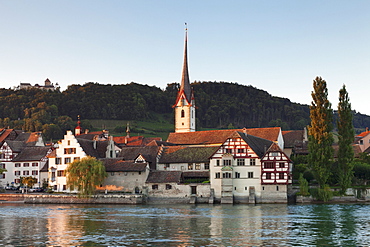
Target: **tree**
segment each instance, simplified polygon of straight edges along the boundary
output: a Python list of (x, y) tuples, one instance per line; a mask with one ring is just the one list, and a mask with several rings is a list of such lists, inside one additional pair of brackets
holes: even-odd
[(93, 157), (88, 156), (80, 160), (76, 160), (68, 166), (66, 170), (67, 176), (67, 185), (70, 190), (78, 190), (80, 196), (90, 196), (95, 192), (96, 186), (102, 184), (104, 180), (107, 176), (105, 169), (105, 167), (102, 162)]
[(25, 185), (29, 188), (32, 188), (34, 184), (38, 183), (37, 182), (37, 179), (33, 177), (29, 176), (30, 177), (22, 177), (21, 179), (21, 183)]
[[(326, 187), (326, 183), (331, 173), (333, 153), (332, 142), (333, 144), (333, 136), (331, 132), (333, 128), (332, 123), (332, 114), (331, 104), (328, 99), (328, 92), (326, 83), (327, 82), (320, 77), (316, 77), (313, 83), (314, 90), (311, 94), (313, 100), (310, 107), (310, 115), (311, 123), (308, 128), (309, 132), (309, 142), (308, 146), (309, 150), (309, 154), (308, 159), (314, 175), (319, 185), (319, 194), (320, 196)], [(322, 199), (328, 198), (326, 196)]]
[(337, 171), (338, 181), (341, 188), (341, 194), (344, 195), (347, 189), (351, 184), (353, 177), (353, 169), (354, 165), (353, 162), (354, 156), (354, 152), (352, 146), (354, 139), (355, 131), (354, 133), (353, 120), (351, 106), (348, 95), (345, 84), (339, 92), (338, 115), (337, 125), (338, 129), (338, 136), (339, 138), (338, 143), (339, 147), (338, 156), (338, 169)]

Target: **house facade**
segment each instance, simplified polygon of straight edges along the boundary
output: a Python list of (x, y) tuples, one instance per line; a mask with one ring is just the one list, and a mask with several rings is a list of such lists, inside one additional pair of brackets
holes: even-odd
[[(275, 142), (249, 135), (243, 132), (235, 132), (222, 144), (210, 159), (210, 176), (211, 188), (214, 190), (215, 200), (224, 203), (254, 203), (283, 202), (287, 202), (287, 187), (291, 182), (290, 176), (291, 170), (291, 161), (283, 152)], [(276, 165), (280, 162), (284, 164), (284, 168), (277, 168)], [(276, 190), (274, 192), (270, 189), (273, 185)]]
[(149, 164), (141, 154), (133, 160), (126, 161), (119, 158), (111, 159), (101, 159), (106, 169), (107, 175), (108, 175), (103, 184), (98, 190), (102, 191), (103, 190), (107, 192), (126, 192), (139, 193), (143, 192), (144, 186), (150, 171)]

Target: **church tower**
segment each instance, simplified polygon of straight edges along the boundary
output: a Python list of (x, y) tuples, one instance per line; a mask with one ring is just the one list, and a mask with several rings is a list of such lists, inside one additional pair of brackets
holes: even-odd
[(184, 58), (181, 83), (177, 96), (175, 104), (173, 106), (175, 114), (175, 132), (195, 132), (195, 103), (193, 91), (190, 86), (189, 74), (188, 71), (187, 48), (187, 42), (188, 38), (187, 31), (187, 26), (185, 32), (185, 39)]

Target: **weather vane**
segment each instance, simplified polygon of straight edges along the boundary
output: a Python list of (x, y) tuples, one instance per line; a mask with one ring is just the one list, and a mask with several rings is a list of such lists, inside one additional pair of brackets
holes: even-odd
[(187, 32), (187, 23), (185, 21), (185, 29)]

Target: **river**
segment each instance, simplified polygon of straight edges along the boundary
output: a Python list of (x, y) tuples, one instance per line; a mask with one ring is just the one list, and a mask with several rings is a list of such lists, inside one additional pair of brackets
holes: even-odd
[(278, 204), (258, 205), (137, 205), (133, 206), (111, 205), (45, 205), (13, 204), (5, 203), (0, 205), (0, 246), (369, 246), (370, 240), (370, 205), (362, 204), (282, 205)]

